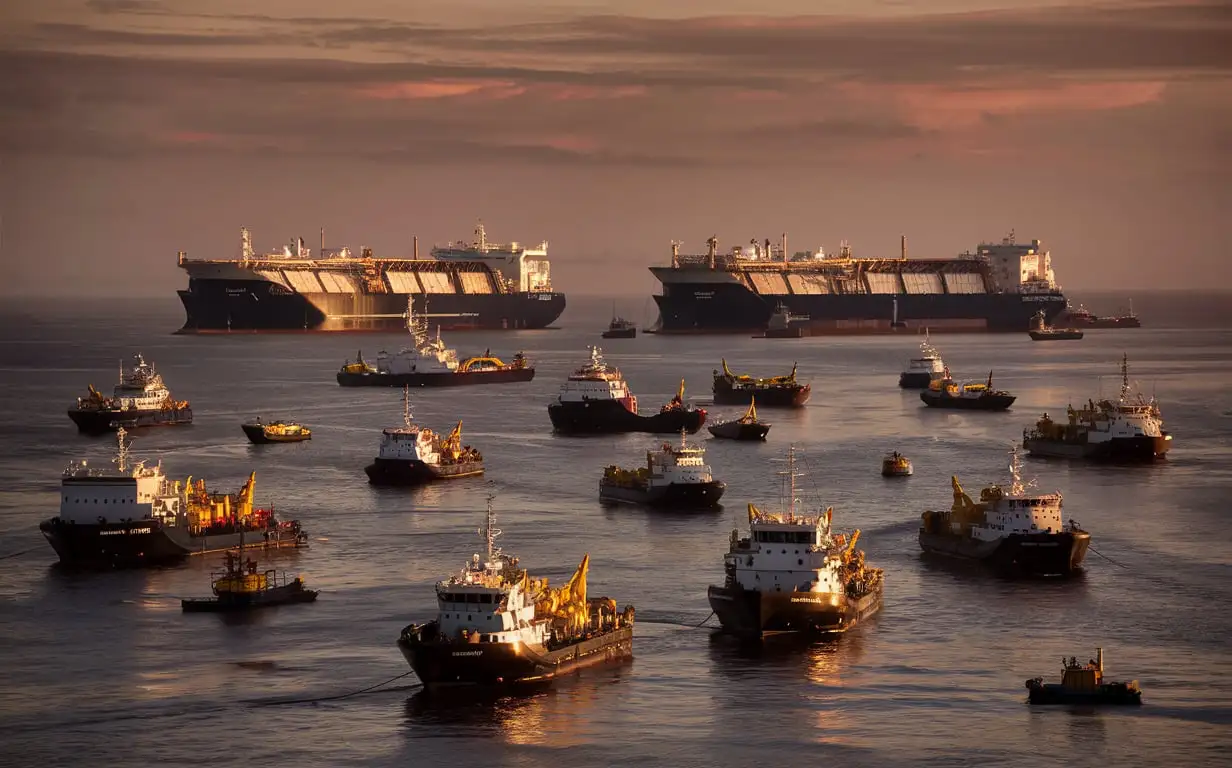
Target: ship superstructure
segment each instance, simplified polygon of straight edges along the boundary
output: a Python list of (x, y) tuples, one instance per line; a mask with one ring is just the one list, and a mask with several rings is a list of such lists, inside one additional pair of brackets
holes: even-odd
[(325, 248), (323, 230), (321, 248), (315, 256), (299, 237), (278, 252), (257, 254), (247, 227), (241, 229), (240, 257), (228, 259), (190, 259), (185, 252), (178, 253), (178, 265), (189, 274), (189, 287), (178, 292), (188, 315), (181, 332), (272, 331), (393, 331), (401, 326), (408, 297), (424, 297), (429, 310), (447, 329), (541, 329), (556, 320), (565, 308), (565, 296), (552, 289), (546, 241), (534, 247), (489, 242), (481, 222), (471, 243), (455, 242), (433, 248), (428, 259), (419, 258), (417, 240), (412, 258), (376, 257), (370, 248), (362, 247), (357, 255), (348, 248)]
[(671, 265), (649, 268), (662, 285), (662, 294), (654, 297), (660, 309), (660, 333), (764, 331), (776, 310), (807, 319), (794, 323), (809, 334), (890, 332), (928, 328), (945, 331), (1026, 331), (1032, 315), (1043, 308), (1049, 320), (1065, 308), (1065, 299), (1055, 279), (1050, 254), (1039, 240), (1019, 244), (1012, 233), (999, 243), (981, 243), (975, 251), (944, 259), (907, 258), (905, 238), (900, 258), (856, 258), (846, 242), (835, 255), (822, 250), (789, 252), (785, 234), (777, 244), (768, 239), (720, 252), (717, 236), (709, 238), (705, 255), (681, 254), (679, 242), (673, 241)]

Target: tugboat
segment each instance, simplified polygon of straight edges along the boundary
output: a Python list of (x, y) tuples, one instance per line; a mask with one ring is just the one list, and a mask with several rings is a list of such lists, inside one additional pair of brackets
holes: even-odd
[(786, 510), (779, 514), (765, 513), (750, 503), (748, 508), (750, 535), (740, 539), (738, 530), (732, 530), (729, 552), (723, 557), (726, 575), (723, 586), (709, 586), (708, 599), (725, 632), (749, 639), (758, 639), (778, 633), (829, 634), (846, 632), (882, 607), (883, 571), (865, 566), (863, 552), (855, 549), (860, 531), (848, 536), (831, 532), (832, 507), (814, 517), (796, 515), (794, 447), (788, 454), (787, 476), (790, 487)]
[(920, 356), (909, 360), (906, 370), (900, 373), (899, 386), (905, 389), (921, 389), (929, 387), (931, 383), (946, 376), (946, 367), (939, 353), (931, 344), (927, 335), (920, 345)]
[(223, 572), (213, 574), (212, 589), (215, 597), (203, 599), (183, 599), (181, 603), (183, 612), (223, 612), (242, 611), (285, 604), (313, 602), (319, 594), (317, 590), (307, 589), (302, 577), (288, 578), (271, 569), (258, 573), (256, 561), (250, 558), (245, 560), (240, 549), (226, 552)]
[(1040, 310), (1034, 317), (1028, 334), (1032, 340), (1039, 341), (1062, 340), (1075, 340), (1082, 339), (1084, 335), (1082, 330), (1075, 328), (1058, 328), (1049, 326), (1044, 311)]
[(1089, 546), (1090, 535), (1072, 520), (1067, 524), (1062, 522), (1062, 498), (1061, 493), (1030, 495), (1022, 481), (1020, 460), (1016, 450), (1011, 450), (1010, 470), (1011, 483), (1007, 489), (993, 484), (981, 490), (979, 503), (974, 502), (963, 490), (956, 476), (952, 477), (953, 505), (949, 511), (927, 511), (923, 513), (919, 536), (920, 547), (928, 553), (982, 562), (1007, 575), (1040, 576), (1067, 576), (1079, 570)]
[(258, 416), (254, 421), (242, 424), (242, 429), (250, 441), (255, 444), (284, 443), (305, 441), (311, 439), (312, 434), (311, 430), (298, 423), (278, 420), (271, 422), (263, 422)]
[(408, 297), (406, 326), (413, 344), (392, 355), (381, 350), (374, 366), (364, 361), (360, 351), (355, 361), (346, 361), (335, 377), (341, 386), (454, 386), (531, 381), (535, 371), (520, 351), (508, 364), (490, 354), (490, 349), (482, 356), (468, 358), (459, 362), (456, 350), (446, 347), (440, 336), (439, 325), (435, 337), (429, 336), (426, 318), (414, 314), (413, 297)]
[(412, 486), (443, 479), (455, 479), (482, 475), (484, 471), (483, 458), (479, 451), (461, 442), (462, 421), (446, 436), (440, 436), (429, 429), (413, 423), (409, 400), (409, 388), (404, 385), (404, 426), (387, 428), (383, 430), (378, 456), (365, 469), (370, 484), (388, 486)]
[(494, 527), (494, 517), (489, 497), (485, 530), (486, 556), (475, 555), (460, 573), (437, 583), (438, 618), (423, 624), (411, 624), (403, 629), (396, 644), (428, 691), (454, 686), (513, 686), (551, 681), (568, 672), (588, 666), (632, 658), (634, 610), (631, 605), (618, 612), (616, 601), (606, 597), (588, 598), (587, 591), (589, 556), (585, 555), (573, 576), (559, 588), (550, 588), (546, 579), (535, 579), (494, 545), (501, 532)]
[(67, 411), (81, 433), (103, 434), (121, 427), (130, 428), (167, 425), (191, 424), (192, 412), (188, 402), (173, 399), (153, 365), (145, 362), (141, 354), (135, 354), (133, 367), (126, 373), (121, 366), (119, 383), (115, 386), (111, 397), (105, 396), (88, 384), (88, 395), (77, 399), (77, 405)]
[(646, 451), (646, 467), (630, 470), (614, 465), (607, 466), (599, 485), (600, 501), (621, 502), (656, 506), (705, 508), (715, 506), (725, 491), (726, 484), (714, 479), (710, 467), (704, 463), (705, 448), (687, 444), (683, 430), (679, 446), (673, 446), (665, 441), (657, 451)]
[(115, 567), (159, 565), (178, 561), (190, 555), (224, 551), (240, 546), (253, 549), (307, 547), (308, 540), (297, 521), (280, 522), (272, 509), (253, 508), (255, 472), (236, 495), (207, 493), (204, 480), (171, 481), (162, 473), (161, 464), (129, 463), (126, 429), (117, 429), (116, 470), (105, 471), (74, 462), (65, 470), (61, 488), (60, 515), (42, 522), (39, 528), (65, 565)]
[(885, 456), (882, 461), (881, 474), (887, 477), (904, 477), (913, 475), (913, 467), (911, 461), (896, 450)]
[(757, 416), (755, 398), (751, 398), (748, 410), (741, 418), (721, 422), (714, 424), (707, 429), (717, 438), (750, 441), (765, 440), (771, 424), (760, 421)]
[(607, 339), (614, 338), (636, 338), (637, 330), (635, 323), (621, 317), (615, 313), (615, 307), (613, 307), (613, 316), (610, 322), (608, 329), (601, 334), (603, 338)]
[(929, 407), (995, 411), (1008, 409), (1017, 397), (1006, 391), (994, 390), (992, 386), (992, 371), (984, 383), (973, 382), (960, 385), (952, 379), (947, 367), (941, 379), (933, 381), (926, 390), (920, 393), (921, 400)]
[(1046, 412), (1031, 430), (1024, 430), (1023, 447), (1033, 456), (1097, 460), (1130, 461), (1148, 461), (1165, 457), (1172, 444), (1172, 436), (1164, 430), (1158, 405), (1154, 398), (1146, 401), (1139, 392), (1136, 400), (1130, 400), (1127, 354), (1121, 362), (1122, 382), (1119, 400), (1115, 402), (1103, 399), (1097, 403), (1091, 400), (1083, 410), (1067, 406), (1067, 423), (1055, 423)]
[(811, 393), (811, 384), (800, 384), (796, 379), (797, 367), (794, 363), (789, 375), (758, 379), (745, 375), (736, 375), (732, 373), (723, 358), (721, 374), (718, 370), (713, 371), (713, 394), (715, 404), (750, 404), (755, 396), (764, 407), (803, 407), (807, 402)]
[(1076, 657), (1062, 658), (1062, 681), (1058, 684), (1044, 683), (1042, 676), (1024, 682), (1028, 692), (1028, 703), (1035, 705), (1069, 704), (1078, 705), (1108, 704), (1113, 705), (1141, 705), (1142, 692), (1137, 680), (1126, 682), (1104, 682), (1103, 649), (1098, 647), (1096, 658), (1080, 665)]
[(1093, 328), (1137, 328), (1142, 326), (1140, 320), (1133, 311), (1132, 299), (1129, 301), (1129, 311), (1125, 315), (1097, 317), (1081, 304), (1075, 310), (1067, 304), (1061, 315), (1071, 326)]
[(616, 433), (639, 432), (664, 434), (679, 433), (682, 429), (690, 433), (698, 432), (705, 420), (707, 411), (685, 405), (683, 379), (674, 398), (653, 416), (639, 416), (637, 398), (630, 391), (619, 370), (606, 364), (598, 347), (591, 346), (589, 361), (568, 377), (555, 401), (549, 404), (548, 412), (555, 431), (566, 434), (587, 433)]
[(781, 301), (776, 307), (775, 311), (770, 317), (763, 335), (764, 338), (802, 338), (804, 334), (804, 327), (800, 324), (809, 320), (809, 316), (794, 316)]

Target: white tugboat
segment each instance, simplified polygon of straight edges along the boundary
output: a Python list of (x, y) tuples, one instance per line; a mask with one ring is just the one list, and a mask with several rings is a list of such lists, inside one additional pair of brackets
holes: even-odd
[(430, 429), (414, 423), (410, 408), (408, 387), (404, 386), (403, 406), (404, 426), (383, 429), (378, 456), (364, 469), (372, 485), (417, 485), (440, 479), (453, 479), (481, 475), (484, 471), (483, 458), (479, 451), (461, 442), (462, 421), (446, 436), (438, 435)]
[(403, 629), (397, 643), (408, 663), (427, 689), (465, 685), (496, 686), (548, 681), (581, 667), (632, 657), (634, 610), (631, 605), (618, 612), (615, 599), (587, 596), (588, 555), (584, 556), (576, 572), (563, 586), (550, 589), (546, 579), (535, 579), (519, 567), (518, 560), (504, 555), (494, 544), (501, 532), (494, 527), (494, 515), (489, 497), (484, 535), (486, 555), (475, 554), (459, 573), (437, 583), (438, 617), (424, 624), (411, 624)]
[(931, 382), (942, 379), (946, 376), (946, 367), (938, 351), (931, 344), (927, 333), (925, 338), (920, 344), (920, 355), (909, 360), (907, 367), (900, 375), (899, 386), (905, 389), (921, 389), (928, 388)]
[(602, 501), (620, 502), (670, 507), (712, 507), (717, 504), (725, 489), (725, 483), (714, 479), (711, 469), (705, 462), (705, 449), (688, 443), (682, 430), (680, 444), (676, 447), (664, 441), (659, 449), (646, 451), (646, 466), (635, 469), (626, 469), (613, 465), (606, 467), (599, 484), (599, 496)]
[(1172, 444), (1172, 436), (1164, 430), (1157, 401), (1153, 398), (1147, 400), (1139, 393), (1135, 399), (1130, 397), (1127, 354), (1121, 364), (1122, 381), (1119, 399), (1115, 402), (1103, 399), (1097, 403), (1089, 400), (1086, 408), (1067, 407), (1067, 422), (1054, 422), (1046, 412), (1033, 429), (1023, 431), (1023, 446), (1030, 455), (1039, 456), (1097, 460), (1151, 460), (1165, 457)]
[(865, 567), (863, 551), (854, 549), (860, 535), (858, 529), (849, 536), (831, 532), (832, 507), (815, 516), (797, 515), (794, 446), (788, 453), (788, 470), (782, 473), (789, 487), (785, 511), (768, 513), (749, 503), (749, 537), (740, 538), (738, 529), (732, 531), (729, 551), (724, 556), (725, 584), (708, 588), (709, 602), (725, 631), (747, 638), (759, 638), (776, 633), (828, 634), (845, 632), (881, 608), (884, 575), (880, 569)]
[(175, 400), (152, 364), (146, 362), (141, 354), (135, 354), (132, 368), (126, 372), (121, 364), (119, 383), (115, 386), (111, 397), (104, 396), (90, 384), (88, 396), (77, 398), (76, 406), (67, 411), (81, 433), (100, 434), (122, 427), (130, 428), (152, 426), (187, 424), (192, 423), (192, 412), (188, 402)]
[(365, 362), (360, 352), (355, 361), (347, 361), (335, 376), (341, 386), (452, 386), (529, 381), (534, 377), (534, 369), (520, 351), (508, 364), (488, 354), (459, 361), (456, 350), (445, 345), (441, 338), (439, 324), (435, 336), (429, 335), (426, 317), (415, 313), (413, 296), (408, 296), (405, 323), (413, 344), (394, 354), (379, 352), (375, 366)]
[(590, 359), (562, 384), (559, 395), (548, 407), (549, 415), (555, 430), (562, 433), (616, 433), (639, 432), (670, 434), (685, 430), (690, 433), (698, 431), (705, 421), (706, 411), (685, 405), (683, 379), (675, 397), (652, 416), (639, 415), (637, 397), (632, 394), (619, 369), (606, 364), (598, 347), (590, 346)]
[(1007, 489), (993, 484), (981, 490), (978, 504), (965, 493), (956, 477), (952, 477), (954, 500), (950, 511), (924, 511), (918, 541), (925, 552), (982, 562), (1008, 575), (1041, 576), (1068, 575), (1079, 569), (1089, 546), (1090, 535), (1074, 521), (1062, 522), (1062, 494), (1031, 494), (1022, 480), (1020, 458), (1016, 450), (1010, 450), (1010, 483)]

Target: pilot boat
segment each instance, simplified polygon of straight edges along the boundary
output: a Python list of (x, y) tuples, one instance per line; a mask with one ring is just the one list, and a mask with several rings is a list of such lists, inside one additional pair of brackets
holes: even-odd
[(312, 434), (311, 430), (298, 423), (279, 420), (264, 423), (259, 417), (252, 421), (241, 425), (244, 432), (250, 441), (255, 444), (284, 443), (305, 441), (311, 439)]
[(1105, 682), (1103, 648), (1097, 648), (1096, 658), (1082, 665), (1075, 656), (1062, 660), (1062, 681), (1058, 684), (1044, 683), (1042, 676), (1024, 682), (1028, 692), (1028, 703), (1036, 705), (1053, 705), (1057, 704), (1086, 705), (1106, 704), (1115, 705), (1141, 705), (1142, 692), (1137, 680), (1126, 682)]
[(589, 433), (594, 434), (639, 432), (654, 433), (678, 433), (683, 429), (690, 433), (698, 432), (705, 420), (707, 411), (685, 405), (683, 379), (674, 398), (653, 415), (639, 414), (637, 398), (631, 392), (619, 369), (606, 364), (598, 347), (590, 346), (590, 360), (572, 374), (561, 387), (558, 396), (548, 407), (549, 417), (556, 432), (567, 434)]

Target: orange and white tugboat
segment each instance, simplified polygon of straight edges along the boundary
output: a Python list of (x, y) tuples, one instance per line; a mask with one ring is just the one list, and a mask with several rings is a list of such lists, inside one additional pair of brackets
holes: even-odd
[(749, 536), (741, 538), (737, 529), (732, 531), (729, 551), (724, 556), (725, 579), (723, 585), (708, 587), (708, 600), (725, 631), (746, 638), (757, 639), (778, 633), (829, 634), (845, 632), (881, 609), (883, 584), (883, 570), (865, 566), (863, 551), (855, 549), (860, 531), (848, 535), (831, 533), (832, 507), (814, 516), (797, 515), (794, 449), (789, 450), (786, 477), (789, 488), (785, 510), (778, 513), (766, 512), (749, 503)]
[(640, 432), (653, 433), (679, 433), (682, 429), (690, 433), (698, 432), (705, 420), (707, 411), (685, 405), (683, 379), (674, 398), (655, 414), (648, 416), (639, 414), (637, 398), (633, 395), (619, 370), (606, 364), (598, 347), (591, 346), (589, 361), (567, 378), (555, 400), (547, 408), (555, 431), (567, 434), (590, 433), (594, 434)]
[(680, 445), (676, 446), (664, 442), (658, 450), (646, 451), (646, 466), (635, 469), (625, 469), (615, 465), (607, 466), (599, 484), (599, 498), (603, 501), (681, 508), (688, 507), (696, 508), (713, 507), (718, 503), (726, 487), (725, 483), (714, 478), (710, 467), (705, 462), (705, 449), (688, 443), (682, 430)]
[(121, 366), (119, 383), (115, 386), (111, 397), (104, 396), (90, 384), (88, 396), (78, 398), (76, 406), (67, 411), (81, 433), (102, 434), (123, 427), (129, 429), (151, 426), (190, 424), (192, 420), (192, 411), (187, 401), (175, 400), (152, 364), (146, 362), (141, 354), (135, 354), (132, 368), (126, 373)]
[(484, 471), (483, 458), (479, 451), (461, 442), (462, 421), (448, 435), (442, 436), (413, 422), (409, 400), (409, 388), (404, 385), (404, 426), (383, 429), (378, 456), (365, 469), (371, 485), (410, 486), (443, 479), (455, 479), (482, 475)]
[(615, 599), (587, 596), (589, 556), (585, 555), (573, 576), (560, 587), (550, 588), (546, 578), (535, 579), (495, 546), (498, 531), (489, 497), (484, 535), (487, 552), (482, 556), (476, 553), (458, 574), (437, 583), (438, 616), (423, 624), (411, 624), (403, 629), (396, 644), (428, 691), (455, 686), (508, 686), (547, 682), (582, 667), (632, 658), (634, 610), (630, 605), (619, 611)]

